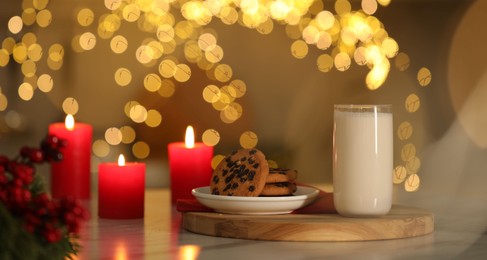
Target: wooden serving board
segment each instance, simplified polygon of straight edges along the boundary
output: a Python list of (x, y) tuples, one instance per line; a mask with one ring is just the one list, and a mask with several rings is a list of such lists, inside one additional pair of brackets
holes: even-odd
[(335, 214), (296, 214), (274, 215), (238, 215), (209, 212), (189, 212), (183, 213), (183, 227), (189, 231), (200, 234), (222, 237), (259, 240), (286, 241), (356, 241), (379, 240), (405, 238), (425, 235), (434, 231), (434, 214), (422, 209), (394, 205), (388, 215), (377, 218), (348, 218)]

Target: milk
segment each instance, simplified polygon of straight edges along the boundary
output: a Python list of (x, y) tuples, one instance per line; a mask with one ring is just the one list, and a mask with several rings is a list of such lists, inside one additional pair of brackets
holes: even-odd
[(390, 105), (373, 106), (355, 105), (336, 105), (334, 115), (333, 152), (333, 171), (334, 203), (337, 211), (343, 216), (364, 216), (364, 217), (385, 215), (389, 212), (392, 202), (393, 145), (393, 122), (392, 109)]

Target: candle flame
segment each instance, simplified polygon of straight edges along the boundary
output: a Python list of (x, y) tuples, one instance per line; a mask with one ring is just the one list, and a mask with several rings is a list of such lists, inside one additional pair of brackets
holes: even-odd
[(123, 155), (124, 154), (120, 154), (118, 158), (118, 165), (121, 166), (125, 166), (125, 159)]
[(188, 149), (194, 148), (194, 131), (192, 126), (190, 125), (189, 125), (186, 130), (185, 140), (185, 144), (186, 148), (190, 148)]
[(69, 130), (73, 130), (74, 128), (75, 123), (73, 115), (69, 114), (68, 114), (65, 119), (65, 127)]

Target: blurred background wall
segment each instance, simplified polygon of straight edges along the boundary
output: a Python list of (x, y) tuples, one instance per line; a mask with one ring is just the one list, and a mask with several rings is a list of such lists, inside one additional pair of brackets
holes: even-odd
[[(142, 160), (148, 164), (148, 186), (168, 186), (167, 149), (168, 142), (183, 141), (186, 125), (194, 125), (198, 139), (204, 130), (214, 128), (220, 133), (221, 139), (215, 149), (215, 154), (226, 154), (239, 147), (239, 136), (246, 131), (253, 131), (258, 137), (257, 147), (266, 153), (268, 159), (275, 160), (280, 166), (298, 169), (300, 182), (332, 182), (331, 162), (332, 144), (333, 105), (339, 103), (389, 103), (394, 105), (394, 129), (407, 120), (414, 128), (413, 135), (407, 141), (395, 140), (395, 165), (401, 165), (401, 151), (406, 143), (413, 143), (423, 165), (429, 165), (422, 156), (429, 147), (445, 137), (456, 120), (469, 94), (474, 92), (485, 71), (487, 37), (481, 26), (487, 22), (481, 11), (487, 10), (483, 1), (393, 0), (389, 6), (379, 8), (375, 16), (381, 20), (389, 34), (399, 43), (399, 51), (407, 54), (410, 59), (408, 70), (401, 71), (392, 63), (388, 80), (377, 90), (368, 90), (365, 84), (367, 69), (354, 64), (345, 72), (334, 70), (324, 74), (317, 69), (316, 59), (322, 52), (312, 47), (304, 59), (295, 59), (290, 52), (292, 40), (287, 37), (284, 26), (276, 25), (270, 35), (262, 35), (253, 30), (237, 25), (225, 25), (215, 19), (207, 28), (215, 33), (224, 51), (223, 62), (232, 66), (234, 78), (243, 79), (247, 85), (247, 94), (239, 101), (243, 108), (242, 117), (231, 125), (221, 122), (219, 114), (202, 97), (202, 90), (211, 82), (203, 71), (193, 68), (191, 79), (186, 83), (177, 85), (173, 97), (164, 98), (144, 90), (141, 83), (148, 72), (157, 72), (157, 68), (148, 68), (136, 63), (132, 55), (116, 55), (110, 52), (110, 40), (98, 39), (95, 48), (88, 52), (77, 53), (66, 47), (63, 68), (52, 73), (56, 85), (50, 93), (36, 93), (30, 101), (18, 99), (17, 88), (23, 79), (18, 65), (13, 62), (0, 70), (0, 85), (2, 93), (8, 97), (8, 108), (0, 113), (0, 152), (14, 157), (21, 145), (35, 145), (45, 134), (50, 123), (64, 120), (65, 115), (60, 105), (66, 97), (76, 97), (80, 107), (76, 119), (94, 125), (94, 140), (103, 139), (107, 128), (131, 125), (137, 131), (137, 140), (144, 140), (150, 147), (150, 155)], [(47, 28), (31, 27), (40, 41), (47, 44), (59, 43), (69, 47), (73, 37), (85, 31), (96, 31), (96, 25), (84, 29), (75, 21), (76, 11), (87, 6), (98, 16), (107, 12), (102, 1), (85, 1), (52, 1), (48, 7), (53, 15), (53, 23)], [(123, 112), (127, 100), (138, 100), (162, 114), (161, 126), (153, 128), (133, 123)], [(0, 8), (1, 38), (7, 37), (6, 22), (21, 11), (19, 1), (1, 1)], [(133, 43), (127, 52), (135, 52), (136, 47), (146, 36), (131, 24), (124, 24), (121, 30)], [(126, 87), (116, 86), (113, 71), (122, 66), (130, 68), (134, 83)], [(112, 148), (109, 155), (103, 158), (94, 157), (92, 164), (95, 173), (97, 162), (114, 161), (120, 152), (131, 154), (129, 145), (120, 145)], [(486, 128), (469, 127), (479, 121), (471, 117), (462, 127), (473, 130), (472, 135), (466, 135), (468, 140), (474, 140), (480, 135), (483, 143)], [(428, 86), (423, 87), (418, 83), (417, 72), (424, 67), (431, 71), (432, 79)], [(406, 99), (412, 93), (419, 97), (420, 108), (411, 114), (405, 107)], [(429, 186), (434, 178), (421, 167), (418, 174), (422, 177), (422, 185)], [(324, 1), (325, 10), (333, 8), (334, 1)], [(17, 120), (17, 127), (10, 127), (7, 120)], [(48, 70), (41, 63), (37, 71)], [(353, 6), (358, 7), (361, 1), (352, 1)], [(487, 97), (483, 91), (475, 96)], [(448, 145), (445, 149), (456, 149)]]

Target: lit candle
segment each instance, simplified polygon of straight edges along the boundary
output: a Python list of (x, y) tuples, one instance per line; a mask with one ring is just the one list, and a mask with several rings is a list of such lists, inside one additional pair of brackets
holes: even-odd
[(145, 176), (145, 163), (126, 163), (123, 155), (119, 155), (118, 163), (102, 163), (99, 165), (98, 180), (98, 214), (100, 218), (123, 219), (127, 219), (144, 218), (144, 213)]
[(207, 146), (200, 142), (195, 142), (194, 137), (194, 131), (192, 127), (188, 126), (186, 131), (185, 142), (180, 142), (170, 143), (168, 146), (168, 151), (170, 174), (171, 203), (175, 203), (179, 199), (184, 199), (193, 198), (191, 190), (195, 188), (210, 185), (210, 182), (212, 173), (211, 162), (213, 155), (213, 146)]
[(63, 153), (63, 160), (51, 163), (51, 192), (53, 197), (56, 198), (71, 196), (77, 199), (90, 199), (90, 164), (91, 156), (92, 126), (84, 123), (75, 122), (72, 115), (68, 115), (64, 123), (56, 123), (49, 125), (49, 133), (67, 141), (67, 145), (59, 150)]

